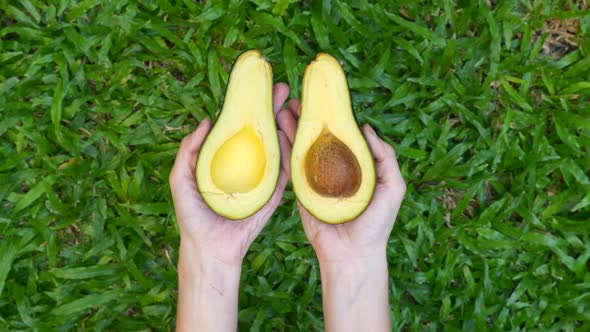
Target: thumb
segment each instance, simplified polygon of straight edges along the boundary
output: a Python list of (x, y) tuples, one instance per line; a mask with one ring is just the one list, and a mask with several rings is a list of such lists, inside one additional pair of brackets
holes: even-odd
[(390, 145), (377, 136), (375, 132), (369, 125), (365, 125), (363, 128), (364, 135), (369, 145), (375, 161), (375, 166), (378, 183), (386, 185), (389, 187), (401, 187), (405, 188), (405, 184), (398, 165), (394, 150)]
[(170, 174), (170, 181), (172, 187), (188, 177), (194, 177), (195, 167), (198, 154), (205, 139), (211, 128), (211, 121), (206, 117), (199, 125), (195, 131), (184, 138), (181, 143), (174, 165)]

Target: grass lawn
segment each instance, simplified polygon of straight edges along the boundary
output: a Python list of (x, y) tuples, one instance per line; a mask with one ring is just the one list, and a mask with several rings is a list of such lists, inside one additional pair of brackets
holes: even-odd
[[(220, 106), (232, 61), (244, 50), (256, 48), (273, 64), (274, 80), (290, 83), (292, 97), (299, 96), (303, 68), (320, 50), (339, 57), (347, 74), (358, 120), (372, 125), (395, 148), (409, 189), (388, 247), (391, 313), (395, 331), (445, 330), (590, 331), (590, 12), (585, 1), (362, 1), (233, 0), (229, 1), (81, 1), (3, 0), (0, 9), (0, 331), (172, 331), (175, 322), (176, 272), (179, 239), (167, 180), (180, 140), (205, 117), (214, 117)], [(292, 191), (287, 191), (282, 205), (249, 251), (242, 272), (239, 321), (241, 331), (309, 331), (322, 329), (321, 290), (317, 260), (303, 233)]]

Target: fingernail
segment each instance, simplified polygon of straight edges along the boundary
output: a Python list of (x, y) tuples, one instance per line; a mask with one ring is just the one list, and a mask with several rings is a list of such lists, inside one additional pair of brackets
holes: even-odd
[(195, 127), (195, 132), (198, 129), (208, 125), (210, 123), (210, 119), (207, 117), (205, 118), (203, 118), (198, 124), (196, 129)]
[(372, 136), (377, 136), (375, 131), (374, 130), (370, 125), (366, 124), (366, 127), (370, 134), (374, 135)]

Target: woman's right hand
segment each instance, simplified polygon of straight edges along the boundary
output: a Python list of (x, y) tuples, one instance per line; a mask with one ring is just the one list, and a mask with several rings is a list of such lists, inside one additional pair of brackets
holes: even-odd
[[(406, 187), (398, 166), (394, 151), (388, 144), (379, 138), (370, 126), (364, 125), (363, 132), (374, 157), (377, 179), (373, 197), (367, 209), (353, 221), (336, 225), (327, 224), (319, 221), (299, 204), (299, 210), (305, 232), (315, 251), (319, 262), (321, 276), (325, 331), (391, 331), (388, 284), (388, 271), (386, 255), (386, 246), (405, 193)], [(300, 101), (291, 99), (286, 110), (281, 110), (277, 115), (277, 123), (292, 144), (294, 139), (300, 108)]]

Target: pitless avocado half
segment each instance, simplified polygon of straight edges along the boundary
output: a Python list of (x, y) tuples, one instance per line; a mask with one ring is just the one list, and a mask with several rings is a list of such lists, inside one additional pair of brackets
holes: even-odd
[(233, 220), (244, 219), (254, 214), (270, 199), (276, 187), (280, 168), (280, 152), (272, 102), (272, 70), (270, 64), (264, 59), (259, 51), (251, 50), (241, 54), (236, 61), (231, 72), (222, 109), (213, 127), (199, 153), (196, 168), (196, 178), (198, 189), (206, 204), (217, 214)]

